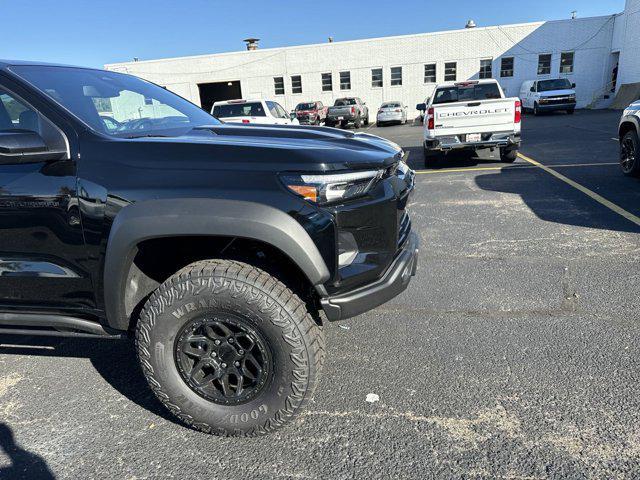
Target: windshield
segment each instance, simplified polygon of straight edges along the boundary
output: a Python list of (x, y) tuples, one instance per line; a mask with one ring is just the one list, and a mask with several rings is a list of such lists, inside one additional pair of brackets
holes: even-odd
[(217, 120), (195, 105), (161, 87), (133, 76), (113, 72), (66, 67), (30, 66), (16, 66), (11, 69), (18, 75), (47, 95), (96, 131), (113, 136), (124, 137), (147, 136), (173, 136), (182, 135), (198, 126), (220, 124)]
[(538, 92), (542, 92), (555, 90), (559, 90), (572, 89), (572, 83), (567, 79), (556, 79), (552, 80), (544, 80), (538, 81), (538, 85), (537, 90)]
[(475, 101), (489, 99), (497, 99), (501, 98), (500, 91), (496, 83), (487, 83), (485, 84), (462, 84), (449, 87), (439, 88), (436, 92), (434, 97), (433, 104), (438, 104), (454, 102)]
[(382, 104), (381, 108), (400, 108), (400, 104), (398, 103), (384, 103), (386, 104)]
[(315, 103), (301, 103), (296, 106), (296, 110), (314, 110), (315, 108)]
[(242, 117), (264, 117), (266, 114), (261, 102), (247, 102), (241, 103), (215, 105), (213, 111), (213, 116), (217, 118)]
[(335, 101), (335, 105), (333, 106), (343, 106), (354, 105), (356, 104), (356, 100), (352, 98), (346, 98), (342, 99), (339, 99)]

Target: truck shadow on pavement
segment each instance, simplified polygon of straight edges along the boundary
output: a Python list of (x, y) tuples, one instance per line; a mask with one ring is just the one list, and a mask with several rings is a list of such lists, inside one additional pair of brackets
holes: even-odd
[[(497, 173), (485, 174), (475, 177), (475, 182), (482, 190), (510, 194), (518, 194), (522, 200), (539, 219), (549, 222), (594, 229), (633, 233), (640, 233), (640, 228), (623, 217), (611, 211), (607, 208), (576, 189), (554, 179), (547, 173), (539, 169), (527, 168), (506, 168)], [(567, 172), (566, 168), (563, 173)]]
[(5, 453), (10, 461), (10, 466), (0, 466), (0, 479), (7, 480), (29, 479), (30, 480), (44, 480), (55, 479), (55, 477), (42, 457), (26, 450), (16, 443), (13, 432), (9, 426), (0, 422), (0, 451)]
[[(23, 337), (8, 335), (0, 335), (0, 354), (7, 355), (22, 355), (73, 358), (87, 358), (102, 378), (121, 394), (138, 405), (172, 423), (176, 423), (175, 419), (157, 399), (148, 386), (138, 362), (133, 341), (129, 339), (115, 340), (85, 338), (31, 337)], [(0, 475), (0, 479), (5, 478)]]

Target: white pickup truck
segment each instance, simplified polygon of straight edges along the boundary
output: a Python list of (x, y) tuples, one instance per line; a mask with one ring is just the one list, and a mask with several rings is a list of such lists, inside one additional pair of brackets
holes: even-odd
[(432, 96), (426, 104), (417, 104), (417, 109), (426, 112), (424, 116), (424, 150), (426, 167), (431, 166), (448, 152), (461, 149), (474, 150), (488, 148), (492, 149), (499, 148), (501, 160), (505, 162), (515, 161), (520, 143), (521, 121), (521, 104), (519, 98), (505, 98), (503, 90), (495, 79), (459, 82), (448, 82), (437, 85)]

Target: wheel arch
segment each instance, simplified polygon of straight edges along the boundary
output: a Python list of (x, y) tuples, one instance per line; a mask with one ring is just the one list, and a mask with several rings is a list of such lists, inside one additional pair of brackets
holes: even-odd
[(130, 313), (126, 309), (128, 282), (138, 250), (138, 246), (149, 240), (168, 238), (205, 237), (222, 237), (254, 240), (269, 245), (291, 260), (313, 286), (323, 283), (329, 278), (330, 273), (318, 249), (302, 226), (292, 217), (276, 208), (254, 202), (220, 199), (172, 199), (142, 201), (127, 206), (118, 213), (113, 222), (107, 244), (103, 277), (105, 310), (107, 323), (112, 329), (127, 330), (130, 326)]
[(640, 120), (633, 116), (625, 116), (622, 120), (619, 126), (619, 138), (622, 139), (626, 133), (635, 129), (636, 133), (640, 136)]

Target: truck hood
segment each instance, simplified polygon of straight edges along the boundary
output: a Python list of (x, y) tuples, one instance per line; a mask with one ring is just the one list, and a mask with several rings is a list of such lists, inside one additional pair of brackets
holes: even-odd
[(209, 163), (214, 156), (218, 163), (232, 162), (237, 168), (248, 164), (251, 168), (285, 170), (299, 169), (317, 171), (376, 168), (387, 167), (403, 158), (405, 154), (397, 144), (376, 136), (364, 133), (354, 133), (333, 128), (289, 125), (241, 125), (223, 124), (199, 127), (185, 135), (176, 137), (147, 137), (121, 140), (125, 142), (135, 142), (148, 150), (156, 147), (162, 150), (163, 157), (174, 151), (183, 158), (189, 156), (193, 163), (205, 158)]

